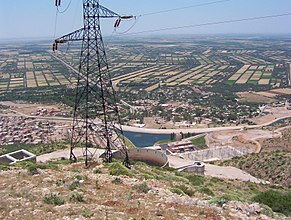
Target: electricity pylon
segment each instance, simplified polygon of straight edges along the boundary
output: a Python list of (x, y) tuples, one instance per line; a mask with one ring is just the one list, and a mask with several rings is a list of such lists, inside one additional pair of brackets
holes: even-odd
[(108, 65), (100, 25), (100, 18), (118, 18), (114, 26), (119, 25), (121, 19), (129, 19), (133, 16), (121, 16), (114, 12), (100, 5), (98, 0), (83, 0), (83, 9), (84, 27), (71, 33), (59, 38), (55, 40), (53, 47), (54, 51), (58, 49), (58, 44), (73, 41), (82, 41), (82, 46), (80, 56), (79, 72), (78, 75), (74, 109), (73, 114), (73, 125), (71, 133), (71, 140), (70, 161), (78, 161), (73, 151), (77, 147), (82, 147), (85, 158), (85, 166), (87, 167), (90, 159), (94, 157), (97, 148), (105, 148), (105, 157), (108, 163), (112, 161), (112, 149), (117, 149), (124, 153), (125, 158), (124, 162), (126, 166), (129, 166), (129, 161), (128, 154), (124, 139), (115, 93), (109, 72)]

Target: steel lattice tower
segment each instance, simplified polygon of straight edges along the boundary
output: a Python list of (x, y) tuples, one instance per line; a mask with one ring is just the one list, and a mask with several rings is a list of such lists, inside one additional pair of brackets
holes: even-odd
[(114, 90), (109, 72), (107, 60), (100, 25), (100, 18), (118, 18), (119, 23), (121, 19), (131, 18), (133, 16), (121, 16), (114, 12), (100, 5), (98, 0), (83, 0), (83, 9), (84, 27), (80, 29), (55, 40), (53, 48), (56, 51), (59, 43), (65, 43), (71, 41), (82, 41), (82, 46), (80, 56), (80, 61), (73, 116), (73, 125), (71, 135), (71, 142), (70, 161), (76, 161), (77, 159), (74, 153), (74, 148), (78, 147), (82, 147), (85, 158), (85, 165), (87, 166), (90, 159), (94, 156), (96, 151), (94, 148), (105, 148), (105, 157), (108, 163), (112, 161), (112, 149), (117, 149), (123, 152), (125, 157), (124, 163), (129, 167), (129, 160), (127, 150), (125, 144)]

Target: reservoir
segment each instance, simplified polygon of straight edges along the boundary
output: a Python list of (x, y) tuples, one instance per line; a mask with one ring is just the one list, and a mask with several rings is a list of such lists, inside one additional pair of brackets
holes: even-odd
[(169, 140), (170, 138), (170, 134), (150, 134), (144, 133), (132, 132), (124, 131), (124, 136), (130, 140), (136, 147), (141, 148), (145, 147), (152, 146), (158, 141), (163, 140)]

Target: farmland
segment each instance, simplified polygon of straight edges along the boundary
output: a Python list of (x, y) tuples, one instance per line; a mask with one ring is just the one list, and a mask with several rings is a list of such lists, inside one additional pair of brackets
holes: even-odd
[[(272, 44), (272, 48), (268, 48), (250, 40), (229, 40), (221, 38), (215, 46), (212, 38), (204, 40), (200, 39), (183, 38), (178, 40), (169, 39), (156, 41), (152, 39), (136, 40), (114, 40), (107, 46), (110, 70), (114, 84), (119, 91), (137, 91), (141, 89), (148, 92), (152, 92), (162, 87), (195, 86), (207, 87), (219, 84), (234, 85), (261, 85), (273, 88), (287, 87), (290, 83), (290, 66), (291, 58), (288, 50), (271, 49), (283, 43)], [(50, 86), (68, 85), (76, 82), (76, 76), (70, 72), (48, 52), (50, 44), (29, 44), (17, 45), (17, 49), (13, 44), (0, 47), (0, 91), (8, 91), (12, 89), (32, 88)], [(77, 70), (79, 49), (74, 45), (68, 50), (61, 50), (58, 55)]]
[[(1, 47), (0, 64), (0, 91), (7, 91), (17, 89), (44, 87), (49, 86), (49, 87), (60, 86), (65, 85), (63, 86), (69, 85), (76, 82), (75, 77), (69, 74), (67, 70), (60, 64), (53, 59), (46, 51), (47, 46), (35, 45), (18, 45), (17, 49), (12, 45), (6, 45)], [(32, 48), (30, 50), (29, 46)]]
[(272, 78), (272, 76), (274, 69), (274, 65), (244, 65), (244, 66), (231, 76), (226, 83), (231, 84), (247, 84), (245, 83), (260, 85), (268, 85), (270, 84), (275, 87), (280, 87), (281, 83), (281, 79)]
[[(166, 40), (161, 44), (149, 41), (141, 42), (121, 43), (115, 42), (114, 47), (110, 48), (110, 53), (112, 57), (111, 70), (114, 82), (121, 91), (135, 91), (144, 90), (148, 92), (152, 92), (164, 87), (189, 86), (198, 86), (205, 87), (214, 86), (220, 84), (235, 85), (254, 85), (269, 86), (269, 88), (278, 88), (288, 86), (290, 83), (288, 79), (289, 69), (288, 61), (291, 61), (288, 55), (288, 51), (273, 51), (267, 50), (259, 44), (254, 46), (255, 42), (244, 40), (231, 41), (231, 44), (224, 39), (220, 39), (221, 46), (211, 46), (215, 42), (211, 42), (198, 39), (199, 44), (196, 42), (191, 44), (189, 39), (184, 39), (183, 43), (172, 40)], [(242, 49), (232, 49), (240, 46)], [(248, 49), (252, 47), (257, 49)]]
[[(290, 90), (291, 82), (290, 70), (291, 66), (290, 39), (281, 37), (276, 38), (260, 37), (250, 38), (246, 37), (208, 36), (183, 36), (178, 37), (170, 37), (116, 38), (110, 39), (110, 43), (105, 39), (109, 68), (114, 87), (119, 98), (128, 103), (122, 107), (121, 115), (124, 123), (131, 124), (142, 123), (148, 121), (159, 128), (172, 128), (178, 126), (192, 127), (201, 124), (205, 126), (215, 126), (219, 124), (232, 124), (251, 123), (249, 119), (258, 115), (258, 106), (262, 103), (271, 103), (277, 101), (291, 100)], [(80, 45), (73, 43), (60, 45), (58, 53), (52, 54), (50, 42), (8, 44), (0, 44), (0, 93), (2, 100), (15, 99), (24, 99), (28, 101), (38, 101), (64, 102), (69, 105), (73, 106), (74, 86), (77, 80), (76, 71), (67, 68), (56, 56), (78, 71), (79, 61)], [(133, 114), (128, 114), (129, 110)]]
[[(134, 92), (141, 91), (152, 92), (164, 88), (171, 88), (179, 86), (192, 86), (209, 87), (223, 84), (235, 86), (240, 85), (248, 85), (253, 88), (257, 86), (268, 87), (269, 89), (289, 86), (291, 84), (289, 75), (291, 58), (288, 50), (283, 51), (279, 48), (282, 43), (286, 44), (286, 48), (289, 43), (283, 40), (278, 42), (273, 40), (265, 41), (265, 45), (257, 41), (242, 39), (232, 40), (234, 39), (218, 38), (213, 39), (210, 37), (204, 39), (197, 37), (193, 38), (182, 38), (175, 39), (170, 39), (164, 40), (151, 38), (140, 40), (111, 39), (110, 45), (107, 46), (109, 66), (113, 82), (117, 90), (122, 91)], [(78, 67), (78, 55), (79, 51), (74, 46), (68, 51), (64, 45), (64, 50), (58, 54), (68, 63), (76, 68)]]

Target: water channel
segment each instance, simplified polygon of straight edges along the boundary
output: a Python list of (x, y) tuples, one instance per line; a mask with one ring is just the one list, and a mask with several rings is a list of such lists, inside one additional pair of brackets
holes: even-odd
[(130, 140), (136, 147), (141, 148), (145, 147), (152, 146), (157, 142), (163, 140), (169, 140), (170, 138), (170, 134), (150, 134), (144, 133), (132, 132), (124, 131), (124, 136)]

